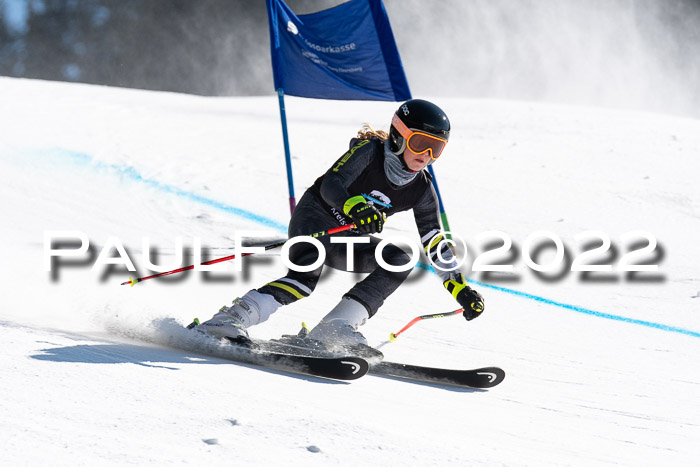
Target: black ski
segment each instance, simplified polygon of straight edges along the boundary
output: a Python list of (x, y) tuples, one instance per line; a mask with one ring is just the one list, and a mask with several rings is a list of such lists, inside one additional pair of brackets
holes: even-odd
[(371, 366), (370, 373), (402, 379), (407, 379), (424, 382), (474, 388), (490, 388), (495, 386), (502, 382), (505, 377), (505, 373), (502, 369), (495, 367), (488, 367), (476, 369), (464, 370), (447, 369), (421, 366), (391, 362), (380, 362)]
[[(321, 343), (305, 338), (309, 331), (304, 328), (296, 335), (286, 335), (279, 339), (268, 340), (250, 339), (242, 336), (235, 340), (229, 339), (230, 345), (216, 346), (214, 351), (207, 352), (214, 356), (267, 368), (341, 380), (353, 380), (364, 376), (367, 372), (394, 378), (473, 388), (489, 388), (498, 385), (505, 378), (505, 372), (501, 368), (493, 367), (465, 370), (447, 369), (381, 361), (383, 355), (379, 350), (366, 346), (337, 350), (330, 350)], [(196, 319), (186, 329), (193, 329), (200, 322)]]
[[(271, 347), (271, 342), (262, 340), (251, 340), (246, 338), (234, 339), (228, 339), (228, 345), (221, 345), (218, 339), (210, 338), (217, 345), (194, 345), (194, 349), (213, 356), (241, 363), (277, 370), (339, 380), (355, 380), (365, 375), (369, 370), (369, 364), (367, 360), (356, 356), (346, 355), (306, 355)], [(194, 322), (186, 327), (190, 331), (200, 322), (195, 318)]]
[(340, 380), (355, 380), (365, 375), (369, 369), (369, 365), (367, 361), (361, 358), (353, 356), (331, 357), (322, 357), (285, 354), (258, 349), (251, 349), (237, 346), (232, 343), (230, 352), (226, 352), (222, 355), (216, 355), (230, 360), (276, 370), (287, 371), (295, 373)]

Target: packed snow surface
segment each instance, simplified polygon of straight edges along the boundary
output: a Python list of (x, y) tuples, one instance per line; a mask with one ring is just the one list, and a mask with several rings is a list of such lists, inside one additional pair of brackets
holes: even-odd
[[(286, 238), (289, 206), (277, 97), (209, 98), (82, 85), (0, 78), (0, 198), (2, 202), (0, 325), (0, 427), (4, 465), (250, 464), (264, 465), (693, 465), (700, 456), (700, 245), (700, 121), (649, 114), (540, 104), (436, 98), (454, 125), (450, 142), (434, 169), (452, 231), (467, 242), (465, 269), (473, 286), (485, 296), (486, 312), (474, 322), (451, 316), (417, 323), (392, 344), (386, 338), (417, 315), (451, 311), (458, 307), (423, 258), (409, 279), (362, 329), (370, 343), (381, 348), (387, 360), (454, 368), (501, 366), (507, 373), (504, 383), (486, 392), (407, 382), (369, 375), (349, 384), (271, 371), (147, 343), (172, 335), (195, 316), (206, 319), (232, 299), (286, 273), (279, 250), (244, 259), (242, 271), (191, 272), (122, 287), (127, 278), (150, 275), (146, 260), (169, 269), (191, 264), (198, 240), (207, 259), (234, 254), (235, 236), (244, 231), (260, 244)], [(296, 198), (345, 151), (349, 140), (365, 121), (385, 131), (397, 103), (337, 102), (286, 97)], [(298, 331), (301, 321), (314, 325), (361, 276), (327, 269), (314, 295), (283, 309), (250, 332), (260, 339)], [(484, 261), (514, 265), (511, 273), (472, 272), (475, 256), (503, 245), (503, 236), (512, 240), (511, 248)], [(404, 212), (389, 219), (383, 237), (401, 236), (419, 242), (412, 216)], [(571, 262), (604, 243), (609, 238), (609, 250), (585, 258), (584, 264), (612, 265), (608, 272), (571, 272)], [(49, 248), (78, 249), (82, 234), (90, 249), (74, 257), (51, 260)], [(658, 265), (658, 271), (627, 273), (619, 269), (627, 258), (634, 264)], [(547, 235), (560, 239), (566, 254), (557, 264), (554, 247)], [(526, 259), (557, 266), (552, 272), (536, 272)], [(120, 248), (139, 271), (127, 272)], [(67, 238), (50, 241), (55, 231), (63, 231)], [(179, 238), (187, 250), (179, 262)], [(636, 258), (627, 255), (648, 245)]]

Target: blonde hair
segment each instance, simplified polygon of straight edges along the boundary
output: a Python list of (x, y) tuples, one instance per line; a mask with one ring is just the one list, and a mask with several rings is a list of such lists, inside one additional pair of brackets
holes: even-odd
[(367, 123), (363, 123), (362, 128), (358, 131), (357, 138), (361, 140), (367, 140), (373, 138), (377, 138), (382, 141), (386, 141), (389, 137), (388, 133), (382, 130), (375, 130)]

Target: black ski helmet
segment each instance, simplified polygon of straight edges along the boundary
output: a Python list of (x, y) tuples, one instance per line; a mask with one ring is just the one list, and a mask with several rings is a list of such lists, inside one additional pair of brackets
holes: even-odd
[[(445, 113), (436, 105), (428, 101), (419, 99), (411, 99), (402, 104), (396, 112), (396, 116), (410, 129), (417, 130), (442, 138), (449, 140), (451, 126), (448, 118)], [(403, 153), (405, 149), (405, 139), (401, 136), (396, 128), (392, 125), (389, 132), (390, 147), (391, 151), (398, 155)]]

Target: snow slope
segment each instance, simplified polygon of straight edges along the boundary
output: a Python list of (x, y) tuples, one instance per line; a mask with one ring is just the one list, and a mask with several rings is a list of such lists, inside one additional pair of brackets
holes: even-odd
[[(118, 285), (131, 275), (121, 267), (90, 269), (103, 246), (118, 238), (144, 276), (143, 236), (158, 248), (157, 264), (173, 263), (177, 236), (190, 246), (197, 236), (213, 257), (231, 254), (235, 231), (267, 230), (269, 239), (283, 238), (289, 215), (278, 110), (275, 97), (209, 98), (81, 85), (0, 78), (0, 197), (2, 201), (0, 325), (0, 427), (4, 465), (244, 464), (265, 465), (690, 465), (698, 461), (700, 430), (700, 278), (698, 170), (700, 166), (700, 121), (649, 114), (513, 102), (438, 99), (454, 126), (451, 143), (435, 169), (452, 229), (468, 241), (468, 266), (493, 238), (479, 239), (481, 233), (498, 229), (513, 238), (515, 275), (469, 275), (486, 299), (485, 316), (468, 323), (459, 317), (420, 322), (391, 345), (385, 339), (415, 316), (457, 308), (432, 272), (420, 267), (363, 329), (370, 342), (381, 347), (387, 359), (449, 367), (502, 366), (508, 374), (503, 384), (488, 391), (470, 391), (368, 376), (349, 384), (292, 376), (147, 344), (128, 337), (143, 333), (157, 340), (194, 316), (206, 318), (238, 295), (285, 273), (278, 254), (247, 258), (244, 272), (190, 273), (128, 287)], [(297, 197), (345, 150), (348, 141), (364, 121), (385, 130), (396, 103), (338, 102), (286, 98)], [(521, 254), (527, 235), (545, 229), (562, 238), (570, 261), (581, 251), (575, 235), (594, 229), (608, 234), (615, 254), (602, 261), (615, 265), (635, 241), (622, 241), (624, 232), (644, 230), (656, 237), (659, 247), (641, 261), (660, 264), (660, 271), (631, 277), (618, 271), (586, 277), (570, 271), (542, 277), (526, 265)], [(315, 293), (252, 330), (263, 339), (297, 330), (302, 319), (313, 326), (358, 277), (328, 269)], [(45, 271), (45, 231), (84, 231), (92, 248), (87, 254)], [(384, 235), (416, 235), (410, 213), (391, 217)], [(537, 261), (545, 264), (553, 251), (546, 248)]]

